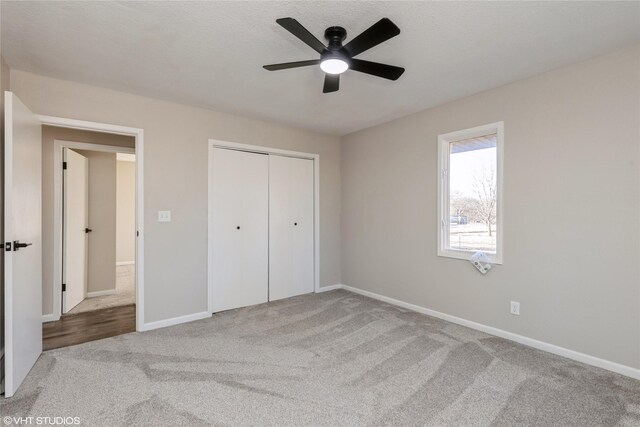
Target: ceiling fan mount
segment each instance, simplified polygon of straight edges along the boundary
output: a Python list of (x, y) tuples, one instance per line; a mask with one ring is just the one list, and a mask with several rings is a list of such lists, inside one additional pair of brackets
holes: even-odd
[(328, 48), (332, 50), (336, 50), (342, 48), (342, 42), (346, 39), (347, 31), (343, 27), (337, 26), (333, 26), (325, 29), (325, 37), (329, 43)]
[(343, 46), (342, 42), (347, 38), (347, 32), (343, 27), (333, 26), (326, 29), (324, 35), (328, 42), (327, 47), (297, 21), (292, 18), (280, 18), (275, 21), (321, 55), (319, 59), (268, 65), (262, 67), (270, 71), (280, 70), (314, 65), (318, 65), (325, 73), (323, 93), (338, 91), (340, 75), (349, 69), (395, 81), (404, 73), (405, 68), (353, 58), (361, 53), (399, 34), (401, 30), (387, 18), (383, 18)]

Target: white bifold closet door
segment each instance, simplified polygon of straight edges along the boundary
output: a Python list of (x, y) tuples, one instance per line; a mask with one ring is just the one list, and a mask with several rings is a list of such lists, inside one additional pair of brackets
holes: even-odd
[(270, 154), (269, 159), (269, 301), (314, 292), (314, 165), (313, 160), (280, 156)]
[(268, 302), (268, 254), (269, 223), (268, 218), (269, 188), (268, 184), (269, 156), (261, 154), (216, 148), (213, 151), (212, 191), (213, 202), (212, 219), (212, 279), (213, 283), (212, 308), (214, 312)]

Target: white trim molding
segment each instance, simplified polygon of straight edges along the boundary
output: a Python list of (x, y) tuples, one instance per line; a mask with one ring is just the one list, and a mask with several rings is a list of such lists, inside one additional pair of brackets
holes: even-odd
[(103, 296), (112, 295), (116, 293), (116, 289), (109, 289), (111, 290), (106, 290), (90, 292), (87, 292), (86, 298), (91, 298)]
[(319, 284), (320, 256), (320, 167), (320, 156), (317, 154), (294, 151), (225, 141), (208, 139), (208, 219), (207, 223), (208, 227), (208, 310), (212, 314), (213, 281), (212, 270), (213, 266), (212, 243), (214, 238), (211, 225), (210, 226), (213, 212), (213, 201), (211, 196), (213, 177), (213, 171), (212, 152), (215, 147), (265, 154), (269, 154), (313, 160), (314, 164), (314, 293), (321, 292)]
[(335, 284), (333, 285), (319, 287), (316, 293), (320, 293), (324, 292), (331, 291), (339, 289), (344, 289), (346, 288), (345, 285), (341, 284)]
[[(136, 153), (135, 171), (136, 177), (136, 264), (136, 331), (145, 330), (144, 306), (144, 168), (144, 129), (138, 128), (42, 115), (37, 115), (43, 125), (133, 136), (135, 140), (135, 149), (125, 147), (107, 148), (103, 145), (85, 143), (75, 148), (82, 148), (103, 151), (131, 153)], [(54, 283), (53, 320), (59, 320), (61, 313), (61, 285), (62, 269), (61, 262), (54, 261), (53, 271)], [(54, 227), (62, 222), (61, 211), (61, 196), (59, 200), (54, 200)], [(54, 149), (55, 167), (61, 168), (61, 157), (61, 146), (70, 146), (61, 142), (60, 149)], [(62, 237), (61, 231), (54, 236), (55, 251), (61, 251)], [(54, 189), (61, 185), (61, 173), (56, 173), (54, 177)]]
[(321, 288), (323, 290), (329, 290), (342, 289), (371, 298), (414, 311), (440, 319), (512, 341), (543, 351), (613, 372), (636, 379), (640, 379), (640, 369), (624, 365), (538, 340), (472, 321), (447, 314), (368, 291), (342, 284)]
[(122, 261), (120, 262), (116, 262), (116, 266), (120, 266), (133, 265), (135, 264), (135, 261)]
[(42, 321), (43, 323), (55, 321), (59, 320), (60, 316), (56, 316), (55, 314), (51, 313), (50, 314), (46, 314), (42, 316)]
[(211, 317), (211, 313), (208, 311), (201, 312), (163, 320), (146, 323), (143, 325), (143, 329), (140, 331), (147, 331), (176, 325), (203, 319)]
[(66, 128), (77, 129), (114, 134), (134, 136), (142, 135), (142, 129), (118, 125), (87, 121), (43, 115), (37, 115), (38, 119), (42, 122), (43, 125)]

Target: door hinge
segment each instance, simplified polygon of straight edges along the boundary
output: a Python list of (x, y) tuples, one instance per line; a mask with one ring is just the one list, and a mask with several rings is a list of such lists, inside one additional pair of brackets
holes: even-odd
[(66, 290), (66, 285), (64, 282), (62, 285), (62, 291), (65, 292)]
[(62, 166), (64, 171), (65, 170), (67, 169), (67, 162), (65, 161), (64, 160)]
[(442, 169), (441, 175), (442, 177), (442, 179), (446, 179), (448, 174), (448, 170), (446, 169)]

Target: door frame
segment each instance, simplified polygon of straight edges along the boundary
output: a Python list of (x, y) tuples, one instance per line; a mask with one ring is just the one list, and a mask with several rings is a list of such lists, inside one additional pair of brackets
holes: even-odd
[(144, 189), (143, 171), (144, 161), (144, 129), (130, 127), (49, 116), (37, 115), (43, 125), (122, 135), (134, 136), (135, 148), (57, 140), (54, 141), (54, 246), (53, 277), (53, 305), (51, 314), (43, 315), (43, 322), (59, 320), (61, 315), (62, 279), (62, 187), (62, 148), (75, 148), (96, 151), (108, 152), (135, 153), (136, 157), (135, 167), (136, 187), (136, 254), (135, 277), (136, 295), (136, 331), (145, 331), (144, 310)]
[(212, 314), (213, 282), (212, 268), (213, 264), (213, 241), (215, 238), (211, 225), (214, 206), (212, 194), (213, 186), (213, 148), (221, 148), (265, 154), (278, 155), (282, 156), (313, 160), (314, 164), (314, 293), (319, 293), (320, 242), (320, 191), (320, 174), (320, 155), (318, 154), (273, 148), (269, 147), (232, 142), (213, 139), (208, 139), (208, 218), (207, 222), (208, 234), (208, 255), (207, 259), (208, 269), (208, 311)]
[(88, 143), (55, 139), (53, 152), (54, 164), (53, 170), (54, 176), (54, 221), (53, 228), (54, 232), (53, 281), (53, 314), (54, 320), (58, 320), (61, 316), (62, 312), (62, 292), (63, 270), (63, 251), (64, 247), (63, 224), (64, 216), (63, 205), (64, 201), (63, 194), (63, 182), (62, 178), (63, 170), (62, 166), (63, 160), (63, 151), (65, 148), (110, 153), (120, 153), (135, 154), (135, 148), (114, 146), (100, 144)]

